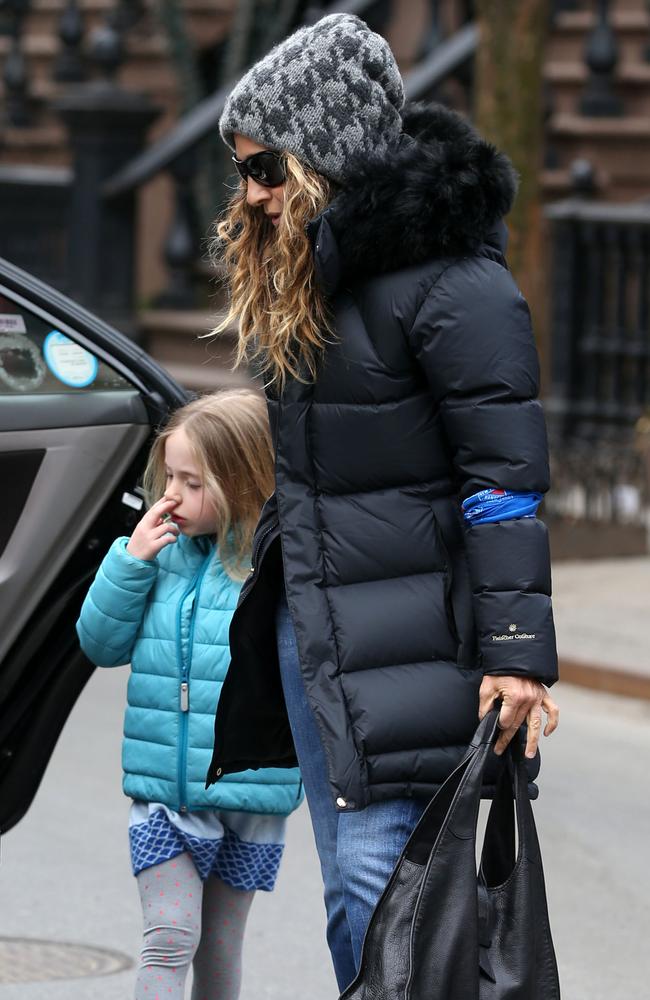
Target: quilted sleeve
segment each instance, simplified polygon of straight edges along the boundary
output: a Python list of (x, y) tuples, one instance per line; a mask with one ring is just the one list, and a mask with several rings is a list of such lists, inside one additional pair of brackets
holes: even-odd
[(158, 566), (157, 561), (145, 561), (131, 555), (126, 549), (128, 538), (120, 537), (113, 544), (104, 559), (84, 601), (76, 627), (81, 647), (88, 658), (98, 666), (114, 666), (129, 663), (137, 634), (141, 624), (149, 594), (157, 576)]
[[(507, 269), (491, 259), (478, 257), (461, 259), (449, 265), (427, 295), (410, 332), (411, 345), (436, 399), (456, 477), (460, 501), (486, 488), (545, 493), (549, 487), (548, 451), (544, 417), (538, 398), (539, 368), (528, 307)], [(557, 679), (557, 658), (551, 602), (550, 556), (546, 526), (535, 517), (464, 526), (481, 666), (487, 674), (531, 676), (549, 684)]]

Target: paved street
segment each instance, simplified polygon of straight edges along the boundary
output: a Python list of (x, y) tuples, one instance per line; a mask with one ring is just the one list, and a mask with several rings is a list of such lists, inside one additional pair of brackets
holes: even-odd
[[(650, 815), (647, 768), (650, 757), (650, 704), (559, 686), (556, 693), (563, 706), (562, 730), (546, 746), (543, 794), (535, 807), (542, 840), (556, 944), (561, 966), (564, 1000), (643, 1000), (650, 980), (650, 953), (646, 943), (650, 926), (650, 879), (646, 857)], [(135, 884), (129, 871), (126, 831), (127, 804), (119, 789), (120, 725), (126, 670), (97, 671), (75, 709), (32, 810), (20, 826), (2, 840), (0, 935), (82, 943), (112, 949), (136, 959), (140, 917)], [(286, 859), (276, 893), (260, 895), (254, 907), (247, 944), (242, 1000), (335, 1000), (337, 995), (325, 948), (318, 872), (305, 807), (292, 819)], [(0, 986), (1, 1000), (129, 1000), (133, 979), (133, 969), (105, 977)]]
[(553, 564), (553, 603), (558, 646), (561, 657), (619, 671), (625, 670), (650, 679), (650, 645), (647, 628), (648, 598), (650, 591), (650, 556), (603, 560), (559, 561)]

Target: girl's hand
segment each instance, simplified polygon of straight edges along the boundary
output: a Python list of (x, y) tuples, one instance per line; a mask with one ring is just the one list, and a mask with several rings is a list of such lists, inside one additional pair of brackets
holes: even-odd
[(548, 736), (557, 728), (559, 721), (559, 708), (551, 698), (546, 688), (537, 680), (513, 676), (499, 676), (485, 675), (481, 684), (479, 696), (479, 718), (483, 718), (492, 707), (495, 700), (500, 699), (502, 704), (499, 716), (499, 727), (501, 731), (495, 745), (495, 752), (500, 756), (525, 721), (527, 725), (527, 742), (525, 751), (526, 757), (533, 758), (536, 753), (542, 729), (542, 710), (547, 714), (547, 723), (544, 729), (544, 735)]
[(176, 541), (179, 530), (174, 522), (164, 519), (180, 502), (181, 497), (169, 497), (165, 496), (151, 507), (144, 515), (135, 528), (126, 547), (127, 552), (139, 559), (147, 561), (153, 560), (165, 546)]

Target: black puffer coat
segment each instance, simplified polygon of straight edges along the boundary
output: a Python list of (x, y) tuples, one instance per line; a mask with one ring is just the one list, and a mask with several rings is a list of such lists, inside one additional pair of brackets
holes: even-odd
[(283, 564), (288, 603), (295, 626), (305, 684), (325, 748), (333, 797), (340, 809), (362, 808), (372, 801), (402, 796), (429, 796), (456, 766), (477, 725), (478, 688), (484, 673), (530, 676), (552, 684), (557, 672), (546, 527), (536, 518), (467, 527), (459, 514), (459, 500), (486, 487), (545, 492), (548, 487), (547, 442), (538, 392), (538, 364), (527, 307), (503, 260), (505, 226), (499, 221), (510, 207), (515, 185), (511, 165), (455, 114), (438, 107), (418, 107), (405, 120), (411, 137), (390, 161), (361, 164), (356, 178), (312, 226), (317, 271), (332, 303), (337, 341), (328, 347), (315, 384), (289, 383), (279, 400), (268, 400), (276, 450), (276, 491), (264, 510), (256, 539), (252, 572), (231, 625), (232, 661), (217, 710), (215, 750), (208, 781), (244, 768), (296, 763), (278, 675), (273, 619)]

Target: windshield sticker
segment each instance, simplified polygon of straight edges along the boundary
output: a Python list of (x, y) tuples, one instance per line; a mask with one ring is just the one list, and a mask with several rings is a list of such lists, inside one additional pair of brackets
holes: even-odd
[(7, 333), (26, 334), (26, 329), (25, 323), (23, 315), (18, 314), (4, 314), (0, 313), (0, 333)]
[(89, 386), (97, 377), (99, 365), (97, 360), (89, 351), (77, 344), (61, 332), (54, 330), (46, 336), (43, 346), (43, 352), (47, 365), (56, 378), (66, 385), (75, 388), (83, 388)]
[(34, 391), (40, 387), (46, 375), (47, 371), (37, 347), (28, 339), (23, 336), (12, 333), (0, 333), (0, 388), (2, 384), (17, 392), (27, 392)]

